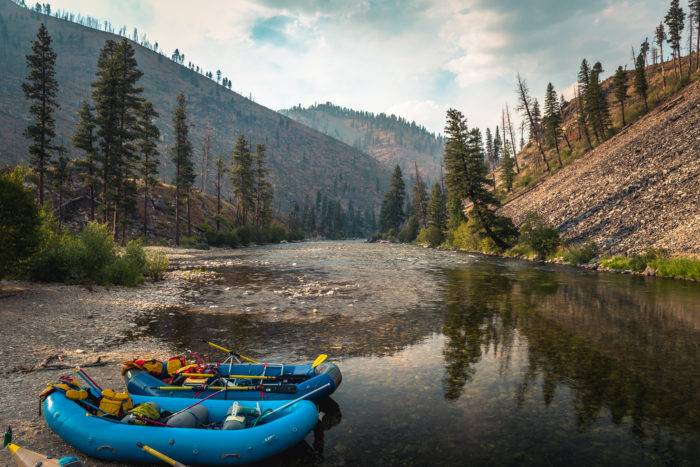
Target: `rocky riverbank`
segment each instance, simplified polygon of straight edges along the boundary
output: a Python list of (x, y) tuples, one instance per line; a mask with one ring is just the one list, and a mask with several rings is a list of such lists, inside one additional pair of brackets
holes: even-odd
[[(37, 412), (38, 404), (37, 394), (48, 383), (77, 365), (87, 365), (86, 370), (105, 387), (123, 389), (123, 383), (119, 371), (121, 361), (139, 356), (167, 356), (173, 352), (168, 342), (145, 335), (147, 327), (141, 324), (167, 315), (169, 310), (186, 302), (186, 294), (191, 285), (185, 272), (176, 270), (168, 273), (164, 281), (157, 283), (149, 283), (136, 288), (108, 287), (95, 287), (17, 282), (4, 282), (0, 284), (0, 314), (4, 322), (0, 329), (0, 339), (3, 343), (0, 362), (4, 374), (0, 381), (0, 420), (4, 427), (11, 425), (17, 442), (37, 451), (59, 455), (74, 452), (48, 429)], [(0, 456), (4, 465), (9, 465), (9, 456), (4, 451)], [(172, 257), (189, 256), (188, 251), (180, 251)]]

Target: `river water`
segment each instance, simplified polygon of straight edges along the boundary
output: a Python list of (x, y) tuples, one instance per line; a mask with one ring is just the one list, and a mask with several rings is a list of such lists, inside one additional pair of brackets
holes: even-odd
[(220, 275), (217, 282), (192, 288), (190, 306), (172, 311), (167, 320), (152, 320), (149, 331), (172, 341), (179, 348), (209, 353), (200, 340), (204, 337), (266, 359), (308, 360), (327, 352), (343, 371), (343, 383), (332, 399), (321, 402), (322, 421), (306, 442), (268, 461), (272, 465), (424, 465), (511, 464), (700, 465), (700, 284), (611, 274), (405, 246), (354, 242), (311, 242), (208, 253), (207, 258), (181, 262), (180, 267), (212, 269)]

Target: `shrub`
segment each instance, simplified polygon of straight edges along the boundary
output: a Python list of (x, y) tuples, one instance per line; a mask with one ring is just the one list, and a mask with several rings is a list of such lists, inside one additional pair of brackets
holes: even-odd
[(30, 190), (23, 186), (24, 173), (19, 169), (15, 169), (11, 174), (0, 174), (0, 279), (7, 276), (14, 275), (24, 270), (28, 266), (31, 255), (35, 253), (40, 246), (41, 240), (41, 233), (40, 229), (41, 221), (38, 207)]
[(203, 250), (208, 250), (209, 246), (206, 242), (206, 240), (200, 237), (196, 236), (183, 236), (180, 240), (180, 245), (184, 247), (189, 248)]
[(239, 246), (240, 242), (237, 234), (235, 230), (228, 230), (224, 231), (217, 232), (213, 231), (209, 231), (205, 232), (205, 240), (208, 245), (219, 247), (227, 247), (234, 248)]
[(418, 222), (415, 216), (410, 216), (404, 224), (399, 232), (398, 237), (400, 242), (405, 243), (409, 243), (413, 242), (416, 238), (418, 234), (419, 226)]
[(609, 269), (620, 270), (632, 270), (630, 258), (623, 256), (613, 256), (601, 259), (600, 264), (601, 266)]
[(116, 247), (114, 243), (113, 238), (106, 225), (103, 225), (91, 222), (82, 230), (78, 236), (76, 244), (76, 253), (73, 270), (74, 280), (85, 282), (103, 283), (105, 279), (104, 275), (107, 267), (116, 260)]
[(237, 228), (236, 233), (239, 239), (241, 245), (249, 245), (257, 240), (257, 236), (254, 227), (250, 225), (244, 225)]
[(428, 246), (434, 248), (441, 244), (443, 242), (444, 238), (443, 232), (438, 228), (432, 225), (425, 228), (421, 229), (417, 237), (416, 244)]
[(146, 252), (146, 260), (144, 276), (155, 282), (163, 279), (169, 266), (169, 260), (167, 256), (164, 252), (155, 250), (150, 250)]
[(144, 282), (143, 271), (138, 269), (134, 263), (124, 256), (120, 256), (111, 264), (107, 267), (107, 281), (112, 284), (131, 287), (139, 285)]
[(62, 282), (67, 281), (73, 268), (76, 250), (74, 238), (60, 230), (56, 220), (50, 212), (42, 210), (41, 214), (40, 239), (40, 245), (38, 251), (31, 257), (28, 270), (28, 275), (31, 280), (42, 282)]
[(287, 239), (287, 232), (285, 228), (281, 225), (277, 223), (272, 223), (263, 229), (266, 242), (271, 243), (279, 243), (282, 241)]
[(580, 246), (571, 246), (566, 248), (562, 256), (564, 261), (569, 264), (576, 265), (587, 264), (596, 257), (598, 253), (598, 249), (596, 244), (592, 242), (588, 242)]
[(459, 250), (465, 251), (480, 252), (480, 238), (477, 232), (474, 231), (474, 225), (471, 220), (468, 222), (463, 222), (451, 233), (451, 242), (453, 247)]
[(520, 242), (533, 249), (537, 254), (539, 259), (543, 259), (548, 255), (555, 252), (560, 243), (559, 232), (553, 227), (547, 224), (542, 217), (535, 213), (528, 213), (525, 218), (520, 230)]
[(672, 258), (660, 258), (653, 261), (650, 265), (652, 267), (656, 270), (656, 275), (663, 277), (700, 281), (700, 260), (698, 259), (683, 257), (676, 257)]

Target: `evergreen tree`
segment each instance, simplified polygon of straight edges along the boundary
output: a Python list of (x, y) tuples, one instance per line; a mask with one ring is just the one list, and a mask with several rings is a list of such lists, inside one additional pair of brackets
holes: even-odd
[(623, 127), (626, 125), (625, 114), (625, 103), (627, 96), (628, 87), (627, 82), (627, 77), (625, 72), (622, 66), (619, 66), (614, 76), (613, 81), (613, 88), (616, 99), (620, 105), (621, 122)]
[(171, 157), (175, 170), (175, 176), (173, 182), (175, 186), (175, 242), (179, 247), (180, 241), (180, 219), (181, 217), (180, 208), (182, 196), (186, 195), (193, 181), (194, 167), (192, 159), (192, 147), (189, 137), (189, 125), (187, 120), (186, 99), (183, 93), (177, 94), (177, 101), (172, 117), (175, 139), (174, 144), (171, 148)]
[(496, 165), (501, 158), (503, 150), (503, 143), (501, 137), (499, 126), (497, 124), (495, 132), (493, 143), (493, 160)]
[(248, 223), (255, 207), (255, 177), (253, 167), (253, 159), (249, 149), (248, 143), (242, 134), (237, 140), (233, 153), (231, 163), (230, 178), (235, 200), (235, 216), (238, 225), (243, 225)]
[(222, 180), (226, 172), (225, 164), (223, 159), (220, 155), (216, 161), (216, 191), (217, 195), (216, 212), (216, 230), (218, 233), (220, 229), (221, 213), (221, 196)]
[(426, 228), (428, 221), (428, 216), (427, 212), (428, 208), (428, 197), (426, 185), (419, 173), (417, 165), (414, 161), (415, 171), (415, 181), (412, 192), (412, 212), (420, 228)]
[(397, 164), (390, 180), (389, 188), (384, 197), (380, 215), (380, 226), (383, 232), (393, 231), (397, 235), (402, 224), (406, 218), (404, 210), (404, 206), (406, 198), (405, 185), (400, 167)]
[[(525, 80), (518, 74), (517, 77), (517, 92), (519, 101), (518, 110), (522, 112), (528, 121), (531, 129), (537, 130), (539, 127), (539, 123), (537, 119), (537, 115), (535, 112), (533, 101), (529, 94), (529, 89)], [(551, 171), (550, 167), (548, 162), (541, 142), (539, 138), (536, 138), (536, 142), (542, 159), (545, 165), (547, 172)]]
[(579, 114), (578, 119), (580, 130), (583, 134), (588, 144), (588, 148), (592, 148), (590, 136), (588, 128), (590, 122), (589, 117), (591, 110), (591, 101), (589, 88), (590, 78), (590, 68), (586, 59), (583, 59), (581, 65), (578, 75), (577, 96)]
[(607, 98), (600, 82), (600, 76), (603, 71), (601, 62), (596, 62), (591, 70), (589, 86), (590, 112), (589, 118), (596, 134), (602, 140), (606, 139), (610, 133), (611, 121), (609, 111)]
[(63, 155), (63, 148), (61, 148), (57, 159), (51, 161), (51, 169), (49, 173), (52, 187), (58, 197), (57, 208), (57, 218), (60, 226), (63, 220), (63, 202), (65, 190), (70, 181), (71, 174), (69, 164), (69, 158)]
[(643, 56), (639, 54), (636, 60), (635, 67), (635, 89), (637, 93), (644, 102), (645, 111), (648, 111), (648, 104), (647, 100), (648, 86), (645, 69)]
[(18, 274), (28, 262), (39, 246), (41, 241), (41, 220), (38, 206), (30, 190), (25, 187), (24, 177), (20, 169), (16, 168), (12, 173), (0, 173), (0, 227), (0, 279)]
[(515, 176), (513, 160), (509, 153), (502, 158), (500, 166), (501, 170), (501, 182), (505, 185), (508, 192), (512, 191)]
[(663, 22), (661, 22), (655, 31), (655, 39), (660, 51), (660, 56), (661, 70), (664, 89), (666, 86), (666, 82), (664, 60), (663, 49), (663, 45), (667, 38)]
[(428, 209), (428, 213), (429, 225), (437, 228), (442, 232), (446, 230), (447, 224), (447, 209), (445, 195), (440, 184), (437, 182), (433, 184)]
[(139, 134), (137, 116), (143, 100), (140, 96), (142, 89), (136, 85), (142, 74), (137, 65), (134, 49), (125, 38), (118, 43), (111, 40), (107, 40), (98, 58), (97, 79), (93, 85), (93, 100), (95, 104), (95, 120), (100, 144), (98, 156), (100, 183), (102, 190), (103, 219), (105, 224), (111, 212), (113, 232), (116, 239), (121, 213), (122, 241), (125, 242), (125, 230), (128, 214), (136, 209), (136, 182), (139, 166), (139, 155), (136, 144)]
[(269, 224), (272, 219), (272, 213), (273, 193), (272, 186), (268, 179), (268, 171), (265, 164), (265, 146), (259, 143), (256, 147), (256, 152), (254, 158), (254, 189), (255, 193), (254, 206), (254, 215), (256, 226), (265, 226)]
[(545, 143), (550, 147), (554, 146), (556, 150), (559, 166), (562, 167), (563, 165), (561, 158), (559, 146), (559, 140), (561, 136), (561, 116), (558, 97), (551, 82), (547, 85), (545, 97), (545, 113), (544, 117), (545, 135)]
[(144, 101), (139, 109), (138, 118), (138, 148), (140, 155), (141, 164), (139, 173), (143, 188), (143, 233), (144, 237), (148, 237), (148, 205), (150, 201), (150, 189), (158, 183), (157, 178), (159, 161), (158, 159), (159, 153), (157, 145), (160, 138), (160, 131), (153, 121), (159, 117), (157, 112), (150, 101)]
[(79, 121), (72, 140), (74, 146), (84, 152), (84, 159), (77, 161), (76, 164), (80, 172), (82, 181), (89, 189), (90, 204), (90, 220), (95, 221), (96, 199), (96, 195), (98, 187), (96, 154), (97, 148), (97, 143), (95, 131), (96, 124), (94, 116), (88, 102), (83, 102), (80, 108), (79, 115)]
[(682, 77), (681, 44), (682, 34), (685, 24), (685, 13), (681, 7), (680, 8), (679, 0), (671, 0), (669, 9), (665, 17), (665, 22), (668, 27), (668, 42), (671, 46), (674, 56), (679, 78)]
[(494, 145), (494, 140), (490, 128), (487, 128), (485, 134), (486, 139), (485, 143), (486, 153), (486, 158), (488, 162), (490, 170), (492, 171), (495, 183), (495, 172), (497, 165), (497, 160), (495, 156)]
[(530, 128), (530, 133), (529, 137), (531, 141), (540, 141), (541, 132), (542, 126), (542, 119), (540, 107), (538, 100), (535, 98), (533, 101), (533, 105), (532, 112), (533, 122)]
[(476, 226), (501, 249), (505, 249), (512, 243), (517, 231), (510, 220), (496, 215), (496, 210), (500, 205), (496, 196), (487, 186), (494, 184), (487, 176), (487, 170), (484, 161), (483, 145), (480, 131), (476, 128), (469, 131), (463, 114), (455, 109), (449, 109), (447, 113), (446, 137), (444, 157), (446, 170), (446, 179), (448, 195), (451, 200), (453, 216), (457, 214), (454, 210), (455, 205), (460, 206), (459, 215), (462, 219), (464, 214), (461, 209), (462, 200), (468, 200), (472, 206), (469, 214), (474, 218)]
[(55, 78), (55, 71), (56, 55), (51, 46), (52, 40), (43, 22), (38, 31), (36, 38), (32, 44), (32, 53), (26, 56), (26, 61), (29, 72), (22, 86), (25, 96), (31, 102), (30, 109), (32, 120), (25, 131), (25, 136), (31, 140), (29, 151), (31, 164), (39, 177), (38, 188), (39, 204), (43, 206), (44, 194), (45, 175), (51, 159), (52, 141), (55, 136), (55, 120), (52, 113), (59, 107), (56, 97), (58, 90), (58, 84)]

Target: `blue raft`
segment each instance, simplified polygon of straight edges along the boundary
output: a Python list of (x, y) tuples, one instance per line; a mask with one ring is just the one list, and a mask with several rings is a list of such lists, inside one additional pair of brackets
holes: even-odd
[[(46, 397), (42, 404), (44, 417), (49, 427), (65, 441), (86, 455), (108, 461), (152, 464), (154, 459), (138, 447), (136, 443), (143, 443), (184, 464), (217, 466), (242, 464), (259, 461), (291, 447), (302, 441), (318, 422), (318, 411), (312, 402), (304, 400), (296, 402), (284, 409), (267, 417), (256, 426), (237, 430), (163, 427), (127, 424), (93, 415), (75, 401), (68, 399), (61, 391), (55, 391)], [(131, 396), (135, 405), (154, 401), (165, 411), (176, 412), (192, 404), (192, 400), (181, 398), (167, 398)], [(233, 401), (208, 400), (200, 403), (208, 409), (210, 420), (222, 421)], [(261, 411), (273, 410), (284, 405), (281, 401), (240, 402), (242, 407), (253, 408), (258, 404)]]
[[(223, 364), (218, 367), (218, 373), (209, 380), (206, 386), (171, 386), (162, 381), (168, 376), (165, 372), (160, 378), (154, 376), (143, 370), (137, 369), (127, 370), (124, 374), (128, 392), (133, 395), (185, 398), (204, 397), (225, 387), (230, 388), (213, 397), (217, 399), (234, 400), (288, 400), (295, 399), (323, 387), (323, 389), (310, 395), (309, 400), (320, 400), (332, 394), (342, 382), (341, 372), (335, 364), (326, 362), (313, 369), (311, 363), (299, 364), (251, 364), (247, 363)], [(229, 375), (250, 376), (233, 380), (221, 380), (217, 382), (216, 378), (225, 378)], [(278, 377), (278, 379), (259, 379), (260, 374), (269, 377)], [(247, 390), (241, 390), (241, 388), (252, 388)], [(222, 384), (231, 384), (223, 387)]]

